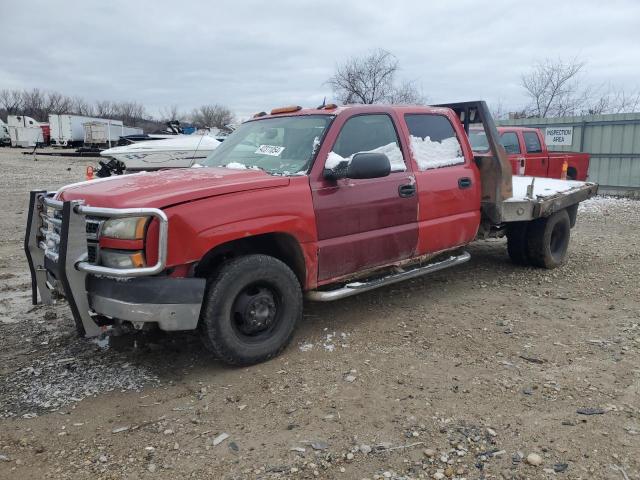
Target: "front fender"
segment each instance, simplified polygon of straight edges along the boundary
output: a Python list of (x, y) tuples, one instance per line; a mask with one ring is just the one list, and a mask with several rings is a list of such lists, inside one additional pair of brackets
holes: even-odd
[[(167, 267), (189, 264), (200, 260), (204, 255), (215, 247), (231, 241), (252, 236), (270, 233), (285, 233), (295, 238), (300, 245), (307, 263), (307, 273), (315, 272), (315, 261), (317, 237), (316, 225), (308, 177), (292, 177), (290, 184), (286, 187), (242, 192), (204, 199), (179, 205), (165, 210), (169, 220)], [(153, 224), (148, 233), (148, 245), (153, 245)], [(154, 261), (152, 248), (147, 254), (147, 264)]]

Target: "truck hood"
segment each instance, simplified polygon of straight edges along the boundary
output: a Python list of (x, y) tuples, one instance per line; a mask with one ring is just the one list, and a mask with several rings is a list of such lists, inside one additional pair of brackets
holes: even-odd
[(223, 168), (186, 168), (117, 176), (77, 183), (66, 186), (59, 190), (56, 196), (61, 200), (84, 200), (85, 205), (110, 208), (127, 208), (146, 207), (159, 208), (209, 197), (244, 191), (287, 186), (290, 178), (272, 176), (260, 170), (242, 170)]

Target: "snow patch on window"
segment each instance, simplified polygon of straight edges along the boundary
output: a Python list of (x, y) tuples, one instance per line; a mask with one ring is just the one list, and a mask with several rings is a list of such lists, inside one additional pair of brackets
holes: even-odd
[(325, 168), (329, 169), (333, 169), (339, 165), (340, 163), (345, 161), (350, 162), (351, 157), (348, 158), (350, 159), (346, 159), (332, 151), (332, 152), (329, 153), (325, 164)]
[[(357, 152), (358, 153), (384, 153), (389, 159), (392, 172), (406, 171), (406, 167), (401, 150), (395, 142), (394, 142), (381, 146), (369, 151)], [(329, 154), (325, 163), (325, 168), (329, 169), (333, 169), (338, 166), (342, 162), (347, 162), (348, 165), (355, 154), (345, 158), (332, 151)]]
[(424, 138), (411, 136), (410, 139), (411, 150), (420, 170), (424, 170), (440, 168), (464, 163), (464, 159), (459, 142), (455, 137), (446, 138), (439, 142), (431, 140), (429, 136)]

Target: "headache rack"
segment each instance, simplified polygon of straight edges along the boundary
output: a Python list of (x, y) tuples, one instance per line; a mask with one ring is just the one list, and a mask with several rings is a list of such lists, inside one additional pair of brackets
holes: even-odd
[[(82, 201), (62, 201), (54, 199), (55, 192), (39, 190), (30, 192), (29, 210), (24, 243), (24, 247), (31, 273), (32, 303), (52, 304), (53, 300), (52, 291), (64, 296), (69, 303), (79, 332), (88, 336), (94, 336), (100, 333), (97, 324), (93, 321), (88, 302), (85, 283), (87, 274), (119, 278), (124, 279), (136, 277), (154, 275), (164, 270), (166, 264), (168, 227), (168, 219), (164, 212), (155, 208), (135, 208), (119, 209), (84, 206)], [(138, 268), (117, 269), (99, 265), (99, 243), (100, 233), (103, 223), (110, 218), (132, 217), (133, 216), (151, 216), (159, 222), (158, 249), (158, 259), (154, 265)]]

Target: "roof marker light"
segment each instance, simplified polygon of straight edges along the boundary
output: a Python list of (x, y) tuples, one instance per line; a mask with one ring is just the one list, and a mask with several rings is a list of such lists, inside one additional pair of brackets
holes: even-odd
[(302, 109), (302, 107), (300, 106), (295, 106), (291, 105), (293, 106), (288, 106), (277, 108), (271, 110), (271, 115), (274, 115), (284, 113), (289, 113), (298, 111)]

